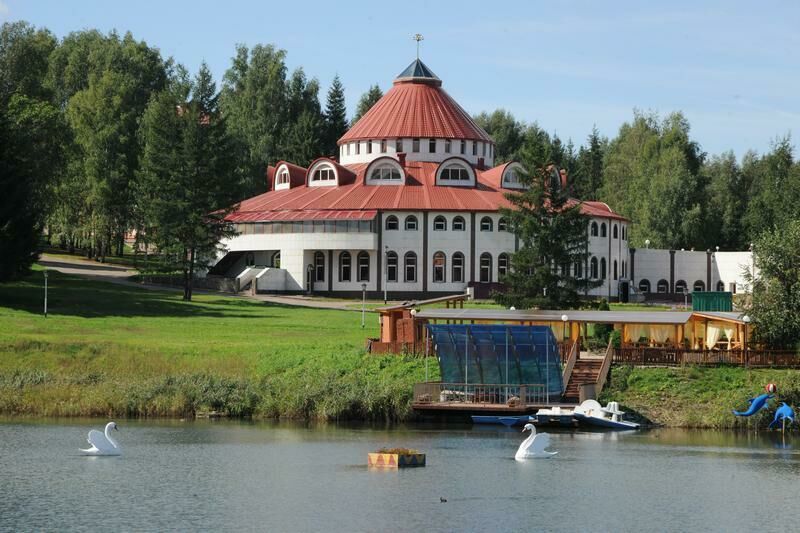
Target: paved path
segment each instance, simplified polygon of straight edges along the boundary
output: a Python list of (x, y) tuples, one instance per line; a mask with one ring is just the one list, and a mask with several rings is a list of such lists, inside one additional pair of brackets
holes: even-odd
[[(136, 282), (129, 279), (138, 273), (135, 269), (116, 265), (111, 265), (77, 257), (71, 258), (42, 254), (39, 263), (43, 267), (67, 274), (79, 276), (94, 280), (114, 283), (144, 289), (153, 290), (182, 291), (181, 287)], [(279, 296), (260, 294), (254, 295), (244, 292), (235, 294), (195, 289), (193, 292), (220, 296), (245, 298), (274, 304), (315, 308), (342, 310), (360, 312), (360, 310), (348, 306), (355, 302), (342, 302), (321, 300), (303, 296)]]

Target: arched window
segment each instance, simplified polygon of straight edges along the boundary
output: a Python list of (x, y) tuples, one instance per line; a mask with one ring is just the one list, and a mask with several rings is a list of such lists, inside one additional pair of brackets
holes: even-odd
[(334, 170), (331, 166), (325, 165), (317, 168), (314, 172), (311, 180), (312, 182), (325, 183), (336, 182), (336, 175)]
[(397, 217), (393, 215), (391, 215), (386, 218), (385, 226), (386, 230), (398, 230), (399, 228), (399, 222)]
[(280, 185), (289, 184), (290, 180), (290, 175), (288, 169), (282, 168), (278, 174), (276, 180), (276, 185)]
[(581, 261), (576, 261), (574, 265), (574, 269), (573, 270), (575, 279), (579, 279), (583, 277), (583, 265)]
[(370, 171), (369, 177), (369, 181), (391, 181), (398, 182), (402, 180), (402, 176), (396, 165), (391, 163), (378, 164), (374, 169)]
[(498, 277), (501, 282), (502, 278), (508, 274), (509, 268), (509, 256), (505, 253), (501, 253), (498, 257)]
[(452, 226), (453, 231), (465, 231), (465, 226), (466, 226), (464, 217), (459, 216), (457, 216), (453, 219)]
[(704, 292), (705, 290), (705, 284), (702, 280), (698, 280), (694, 282), (693, 288), (693, 292)]
[(598, 234), (598, 226), (596, 222), (592, 222), (590, 228), (590, 236), (597, 236)]
[(590, 261), (590, 276), (593, 280), (598, 278), (598, 262), (596, 257), (592, 257)]
[(618, 228), (617, 224), (613, 224), (612, 235), (613, 239), (617, 239), (618, 237)]
[(645, 279), (641, 279), (639, 283), (639, 291), (642, 293), (650, 293), (651, 291), (651, 286), (649, 280)]
[(501, 217), (498, 222), (498, 231), (508, 231), (508, 222), (506, 218), (505, 217)]
[(607, 230), (606, 225), (605, 223), (601, 223), (600, 228), (600, 237), (604, 238), (607, 237)]
[(489, 232), (493, 231), (493, 222), (491, 218), (487, 216), (481, 218), (480, 225), (480, 231)]
[(464, 282), (464, 255), (459, 252), (455, 252), (452, 257), (452, 269), (451, 278), (452, 282)]
[(410, 231), (416, 231), (418, 228), (418, 222), (417, 217), (413, 215), (408, 215), (405, 220), (405, 230)]
[(683, 280), (682, 279), (675, 282), (675, 292), (679, 294), (684, 294), (682, 293), (688, 292), (687, 289), (687, 283)]
[(413, 252), (407, 252), (404, 257), (404, 282), (416, 282), (417, 276), (416, 277), (417, 265), (417, 255)]
[(339, 253), (339, 282), (351, 282), (351, 277), (352, 259), (350, 253), (346, 251)]
[(600, 279), (606, 279), (606, 260), (605, 258), (601, 258), (600, 263)]
[(719, 292), (724, 292), (725, 290), (724, 282), (721, 280), (719, 280), (716, 285), (716, 291)]
[(280, 252), (281, 251), (278, 251), (273, 254), (271, 262), (273, 267), (276, 268), (280, 268), (281, 263)]
[(627, 238), (626, 232), (626, 228), (623, 224), (622, 229), (622, 240), (626, 240)]
[(451, 182), (463, 182), (470, 181), (471, 178), (469, 170), (460, 165), (450, 165), (441, 170), (440, 181)]
[(492, 280), (492, 256), (487, 252), (483, 252), (480, 257), (480, 281), (484, 283), (490, 283)]
[(370, 257), (367, 251), (360, 251), (357, 257), (357, 281), (361, 282), (364, 281), (369, 281), (370, 273)]
[(398, 282), (398, 257), (397, 253), (393, 251), (389, 251), (386, 255), (387, 267), (387, 282)]
[(433, 282), (438, 283), (444, 283), (446, 280), (446, 255), (442, 252), (436, 252), (433, 256)]
[(325, 279), (325, 258), (323, 252), (318, 251), (314, 253), (315, 280), (315, 281), (319, 282), (323, 282)]
[(433, 225), (433, 231), (447, 231), (447, 222), (444, 216), (439, 215), (434, 218)]
[(661, 294), (668, 293), (669, 291), (669, 284), (666, 280), (662, 279), (658, 281), (657, 286), (657, 292)]
[(618, 278), (618, 265), (617, 260), (614, 260), (613, 263), (613, 280), (617, 280)]

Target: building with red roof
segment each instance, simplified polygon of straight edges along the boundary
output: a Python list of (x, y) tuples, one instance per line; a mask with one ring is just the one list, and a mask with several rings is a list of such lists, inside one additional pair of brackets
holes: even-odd
[[(240, 288), (252, 283), (259, 292), (310, 292), (329, 295), (387, 294), (392, 299), (455, 293), (474, 286), (476, 294), (488, 294), (508, 269), (510, 256), (520, 245), (499, 210), (510, 205), (504, 194), (523, 188), (518, 177), (522, 168), (516, 161), (495, 166), (495, 142), (442, 87), (442, 81), (418, 58), (395, 79), (393, 86), (339, 141), (339, 158), (320, 157), (305, 168), (283, 160), (267, 170), (267, 192), (243, 201), (228, 218), (237, 225), (239, 235), (223, 243), (227, 251), (210, 273), (238, 278)], [(590, 257), (585, 265), (570, 266), (573, 275), (587, 275), (605, 282), (591, 294), (615, 299), (628, 276), (628, 220), (601, 202), (582, 202), (581, 209), (590, 218)]]

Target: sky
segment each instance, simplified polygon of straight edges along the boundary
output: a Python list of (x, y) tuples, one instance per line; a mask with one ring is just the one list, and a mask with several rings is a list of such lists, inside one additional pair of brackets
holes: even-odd
[(272, 44), (286, 50), (289, 69), (302, 67), (308, 76), (320, 80), (322, 100), (333, 77), (338, 74), (345, 87), (349, 115), (353, 114), (358, 97), (376, 82), (386, 92), (394, 79), (416, 56), (413, 33), (423, 34), (420, 57), (443, 81), (444, 88), (471, 114), (504, 108), (520, 119), (582, 145), (594, 125), (605, 136), (615, 136), (621, 124), (632, 119), (634, 109), (662, 114), (682, 110), (691, 124), (693, 137), (709, 155), (733, 150), (740, 158), (747, 149), (766, 152), (777, 137), (792, 134), (795, 146), (800, 135), (800, 2), (775, 0), (702, 2), (681, 0), (667, 2), (591, 1), (461, 1), (344, 2), (300, 0), (275, 2), (144, 0), (121, 2), (86, 0), (0, 0), (0, 22), (23, 20), (52, 31), (59, 38), (81, 29), (128, 31), (194, 71), (205, 60), (219, 84), (237, 45)]

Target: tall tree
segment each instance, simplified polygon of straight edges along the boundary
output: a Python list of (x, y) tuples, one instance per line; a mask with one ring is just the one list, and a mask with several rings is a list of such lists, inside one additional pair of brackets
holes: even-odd
[(190, 84), (182, 74), (173, 79), (168, 89), (154, 96), (149, 103), (142, 120), (141, 137), (144, 143), (138, 191), (139, 202), (143, 207), (144, 224), (150, 238), (162, 253), (173, 258), (175, 265), (183, 274), (184, 300), (191, 300), (193, 280), (198, 267), (205, 267), (218, 252), (219, 241), (234, 234), (232, 226), (225, 221), (225, 216), (232, 211), (241, 194), (233, 143), (219, 109), (215, 86), (207, 66), (203, 63), (194, 81)]
[(375, 84), (369, 88), (369, 90), (361, 96), (357, 105), (356, 113), (350, 123), (354, 124), (362, 117), (383, 97), (383, 93), (378, 84)]
[(800, 345), (800, 267), (800, 219), (796, 219), (765, 232), (755, 241), (754, 258), (757, 275), (754, 280), (751, 272), (746, 272), (745, 277), (752, 287), (752, 300), (749, 311), (755, 324), (754, 332), (757, 340), (773, 347), (799, 349)]
[(586, 145), (579, 148), (577, 156), (576, 167), (569, 177), (572, 185), (572, 191), (576, 197), (585, 200), (598, 200), (603, 182), (603, 159), (607, 140), (602, 139), (595, 125), (587, 140)]
[(514, 160), (519, 157), (519, 151), (523, 142), (525, 130), (525, 124), (516, 120), (510, 112), (502, 109), (497, 109), (490, 114), (483, 112), (474, 117), (475, 122), (486, 131), (496, 143), (495, 152), (495, 163), (498, 164)]
[(535, 171), (522, 179), (529, 186), (524, 192), (506, 194), (514, 208), (501, 210), (510, 221), (514, 232), (520, 241), (520, 249), (511, 256), (511, 270), (503, 280), (506, 286), (506, 292), (495, 294), (496, 301), (505, 306), (514, 306), (520, 308), (565, 309), (576, 307), (579, 303), (580, 296), (601, 283), (590, 279), (586, 267), (588, 256), (588, 218), (582, 214), (580, 204), (569, 199), (567, 191), (561, 188), (558, 169), (552, 166), (542, 167), (540, 162), (530, 161), (522, 163)]
[(286, 52), (271, 45), (257, 45), (250, 49), (240, 44), (237, 48), (231, 66), (224, 75), (222, 91), (220, 97), (220, 106), (231, 134), (236, 141), (240, 154), (244, 190), (244, 194), (251, 195), (264, 192), (266, 185), (264, 181), (265, 168), (283, 157), (282, 139), (289, 127), (289, 89), (287, 85), (287, 68), (285, 64)]
[(346, 116), (346, 109), (344, 89), (338, 74), (333, 81), (327, 95), (324, 117), (324, 146), (323, 150), (325, 155), (338, 155), (338, 148), (337, 143), (338, 139), (344, 135), (348, 128), (348, 124)]
[(318, 97), (319, 85), (317, 79), (307, 80), (304, 71), (297, 68), (292, 74), (288, 84), (288, 112), (285, 123), (284, 134), (281, 140), (281, 158), (304, 166), (308, 165), (312, 160), (321, 154), (324, 135), (324, 121)]
[(647, 238), (656, 247), (668, 248), (714, 245), (708, 242), (704, 231), (706, 198), (705, 179), (700, 171), (705, 155), (689, 135), (689, 123), (681, 113), (674, 113), (661, 120), (654, 114), (647, 115), (636, 111), (633, 122), (622, 124), (618, 137), (610, 143), (605, 155), (601, 199), (622, 214), (637, 222), (631, 229), (630, 241), (632, 246), (641, 246)]
[(56, 46), (55, 38), (47, 30), (38, 30), (24, 22), (4, 23), (0, 29), (0, 191), (0, 281), (13, 278), (26, 272), (37, 256), (46, 210), (51, 204), (49, 191), (63, 169), (62, 152), (65, 130), (62, 112), (50, 103), (52, 94), (44, 84), (49, 58)]

